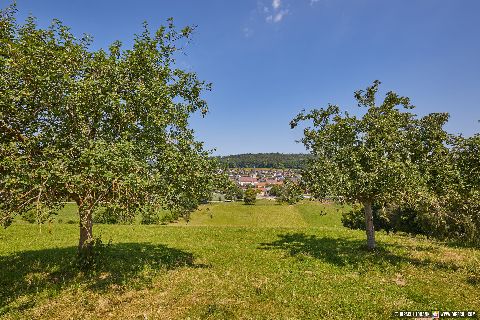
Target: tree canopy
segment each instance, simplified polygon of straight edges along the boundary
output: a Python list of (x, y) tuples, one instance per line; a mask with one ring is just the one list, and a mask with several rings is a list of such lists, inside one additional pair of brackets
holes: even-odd
[(217, 171), (201, 143), (195, 140), (194, 133), (188, 126), (190, 116), (197, 111), (205, 115), (209, 109), (201, 94), (212, 86), (198, 79), (196, 74), (176, 67), (175, 57), (189, 42), (194, 28), (188, 26), (178, 31), (172, 20), (152, 33), (145, 22), (142, 34), (135, 36), (132, 48), (123, 50), (121, 42), (114, 42), (108, 49), (90, 50), (91, 40), (88, 36), (77, 39), (67, 27), (55, 19), (47, 29), (40, 29), (32, 16), (21, 26), (15, 20), (16, 8), (12, 6), (1, 11), (0, 22), (0, 173), (0, 204), (1, 222), (6, 226), (11, 222), (13, 216), (34, 210), (40, 214), (48, 214), (54, 211), (67, 199), (73, 199), (78, 205), (81, 219), (79, 249), (92, 239), (92, 212), (100, 206), (118, 208), (131, 213), (143, 206), (158, 206), (178, 212), (187, 213), (196, 207), (202, 198), (208, 198), (212, 177)]

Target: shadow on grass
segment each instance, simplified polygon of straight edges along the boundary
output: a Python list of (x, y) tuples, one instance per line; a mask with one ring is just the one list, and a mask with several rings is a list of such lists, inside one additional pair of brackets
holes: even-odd
[(35, 297), (21, 298), (22, 304), (12, 303), (22, 296), (46, 291), (54, 295), (74, 284), (84, 286), (93, 291), (118, 290), (127, 287), (141, 288), (149, 285), (156, 274), (180, 267), (202, 268), (208, 266), (194, 263), (194, 257), (191, 253), (159, 244), (139, 243), (122, 243), (118, 244), (111, 244), (102, 249), (95, 269), (87, 273), (81, 272), (78, 268), (76, 262), (77, 247), (59, 248), (31, 251), (25, 251), (7, 256), (0, 256), (0, 315), (10, 311), (27, 309), (33, 307), (35, 303)]
[[(265, 250), (285, 250), (291, 257), (296, 257), (301, 259), (306, 256), (312, 257), (333, 265), (341, 267), (347, 267), (360, 268), (363, 266), (376, 266), (382, 268), (406, 264), (410, 264), (419, 267), (427, 267), (437, 269), (455, 270), (459, 268), (456, 265), (439, 261), (433, 261), (429, 259), (419, 259), (408, 255), (408, 253), (397, 253), (394, 251), (399, 251), (400, 246), (396, 244), (377, 243), (377, 248), (373, 251), (368, 250), (364, 240), (344, 238), (317, 237), (313, 235), (307, 235), (303, 233), (294, 233), (292, 234), (282, 234), (278, 235), (279, 239), (270, 243), (262, 243), (259, 248)], [(411, 246), (407, 249), (413, 249)]]

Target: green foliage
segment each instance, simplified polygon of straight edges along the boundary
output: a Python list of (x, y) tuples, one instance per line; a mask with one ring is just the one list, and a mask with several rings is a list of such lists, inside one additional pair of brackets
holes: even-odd
[(254, 205), (256, 201), (257, 191), (257, 190), (253, 188), (249, 188), (245, 190), (244, 195), (244, 203), (247, 205)]
[[(159, 208), (152, 207), (150, 206), (146, 206), (140, 210), (141, 219), (140, 222), (142, 224), (166, 224), (177, 221), (181, 216), (176, 212), (166, 210), (162, 210)], [(185, 215), (182, 217), (187, 221), (190, 217), (189, 215)]]
[(430, 222), (432, 235), (442, 239), (454, 239), (471, 244), (480, 245), (480, 239), (480, 134), (467, 138), (459, 136), (451, 138), (451, 147), (442, 162), (438, 161), (431, 166), (436, 169), (436, 183), (430, 183), (433, 195), (432, 200), (418, 210)]
[[(407, 232), (411, 234), (422, 234), (441, 239), (459, 240), (465, 243), (476, 245), (480, 244), (480, 182), (478, 178), (480, 171), (480, 134), (467, 138), (459, 136), (449, 136), (440, 128), (446, 119), (439, 116), (429, 115), (421, 120), (422, 124), (421, 137), (417, 142), (417, 152), (413, 158), (417, 159), (418, 167), (424, 182), (424, 191), (418, 198), (404, 204), (387, 203), (375, 206), (373, 211), (375, 229), (379, 229)], [(353, 228), (365, 229), (364, 223), (360, 221), (364, 215), (359, 211), (355, 210), (349, 213), (345, 213), (343, 220), (345, 226)]]
[(462, 222), (460, 226), (456, 224), (457, 227), (449, 231), (454, 233), (455, 237), (464, 241), (480, 245), (480, 133), (468, 138), (456, 137), (451, 153), (454, 165), (459, 178), (459, 183), (455, 185), (455, 191), (454, 196), (450, 197), (450, 212), (453, 213), (452, 218)]
[[(365, 230), (365, 218), (364, 213), (363, 206), (359, 205), (355, 206), (353, 206), (351, 210), (342, 212), (342, 220), (341, 218), (342, 225), (348, 228), (352, 229)], [(377, 220), (375, 216), (375, 212), (374, 210), (374, 215), (375, 229), (379, 231), (377, 223), (376, 225)]]
[(226, 194), (226, 199), (231, 199), (229, 200), (237, 201), (243, 199), (244, 193), (243, 195), (243, 190), (236, 184), (234, 182), (234, 185), (233, 190)]
[(293, 182), (289, 180), (286, 180), (284, 184), (280, 189), (280, 191), (278, 195), (277, 196), (277, 201), (281, 203), (287, 203), (291, 205), (292, 205), (298, 202), (303, 199), (303, 190), (300, 186), (300, 185)]
[(34, 224), (32, 223), (42, 224), (53, 220), (53, 215), (57, 214), (55, 213), (50, 213), (40, 209), (42, 208), (35, 208), (25, 213), (21, 216), (22, 220)]
[(145, 206), (141, 208), (140, 213), (141, 219), (140, 223), (145, 225), (154, 224), (165, 224), (176, 221), (179, 217), (178, 213), (166, 210), (162, 210), (161, 208), (154, 206)]
[(113, 209), (108, 208), (104, 210), (98, 210), (94, 213), (93, 218), (93, 222), (95, 223), (108, 224), (115, 224), (120, 223), (118, 215)]
[(230, 180), (228, 176), (224, 173), (222, 174), (218, 174), (216, 178), (215, 190), (219, 193), (223, 195), (224, 195), (224, 199), (227, 200), (235, 201), (243, 199), (243, 191), (234, 181)]
[(78, 204), (82, 231), (90, 238), (92, 213), (99, 207), (116, 206), (123, 214), (133, 216), (143, 205), (156, 205), (185, 216), (210, 196), (217, 167), (189, 127), (189, 117), (197, 111), (204, 115), (208, 112), (206, 103), (201, 97), (205, 90), (210, 90), (210, 84), (200, 81), (195, 73), (176, 68), (175, 57), (190, 40), (193, 28), (188, 27), (178, 31), (172, 20), (152, 34), (145, 23), (143, 32), (135, 36), (131, 49), (122, 49), (121, 42), (115, 42), (106, 50), (91, 51), (89, 36), (78, 39), (57, 19), (46, 29), (39, 28), (34, 18), (28, 18), (23, 26), (15, 21), (16, 7), (11, 6), (0, 13), (0, 88), (0, 220), (6, 227), (14, 214), (23, 214), (35, 208), (41, 208), (43, 217), (59, 210), (62, 199), (71, 198)]
[[(376, 81), (365, 90), (354, 92), (359, 107), (367, 108), (365, 114), (360, 117), (341, 112), (338, 106), (330, 105), (325, 109), (314, 109), (308, 113), (302, 112), (291, 122), (292, 129), (302, 121), (313, 121), (313, 127), (305, 127), (302, 141), (314, 156), (303, 171), (302, 178), (306, 187), (316, 198), (321, 199), (330, 196), (338, 196), (352, 203), (359, 202), (365, 204), (365, 209), (368, 216), (367, 222), (371, 220), (370, 209), (372, 203), (381, 203), (394, 204), (398, 206), (415, 205), (421, 202), (429, 202), (431, 198), (430, 181), (435, 181), (435, 169), (429, 164), (434, 163), (441, 166), (448, 136), (443, 129), (449, 114), (439, 113), (430, 114), (420, 119), (407, 110), (413, 109), (409, 98), (400, 96), (393, 92), (387, 92), (384, 100), (380, 104), (376, 103), (376, 95), (380, 82)], [(370, 248), (374, 248), (373, 226), (370, 222), (367, 233)]]
[(128, 224), (133, 223), (135, 215), (127, 214), (126, 216), (122, 210), (114, 207), (108, 207), (103, 209), (99, 209), (94, 213), (93, 218), (93, 223), (112, 224)]
[[(178, 221), (180, 217), (179, 216), (176, 212), (168, 211), (161, 215), (159, 222), (161, 224), (166, 224), (176, 222)], [(190, 219), (190, 215), (186, 215), (188, 216), (183, 216), (183, 219), (188, 222)], [(161, 213), (156, 213), (159, 214)]]
[(281, 195), (282, 191), (283, 190), (281, 185), (276, 184), (270, 187), (272, 188), (269, 191), (269, 195), (275, 197), (279, 197)]
[[(420, 214), (411, 208), (404, 208), (392, 206), (382, 206), (375, 204), (372, 206), (374, 226), (376, 231), (385, 230), (387, 233), (391, 231), (395, 232), (399, 231), (409, 233), (413, 235), (420, 234), (429, 235), (430, 233), (428, 222), (423, 220)], [(364, 230), (366, 229), (365, 220), (365, 213), (362, 205), (354, 205), (351, 210), (342, 212), (342, 223), (346, 228)]]
[(225, 195), (221, 193), (215, 192), (213, 192), (210, 199), (212, 201), (225, 201)]
[(300, 169), (304, 167), (307, 159), (311, 158), (311, 155), (307, 154), (293, 154), (271, 153), (261, 153), (253, 154), (249, 153), (247, 154), (243, 154), (224, 156), (217, 157), (220, 163), (224, 164), (230, 168), (283, 168)]
[(156, 210), (152, 207), (145, 207), (141, 209), (141, 224), (149, 225), (150, 224), (159, 224), (161, 220), (161, 218), (157, 210)]
[(376, 105), (375, 96), (380, 82), (376, 81), (365, 91), (359, 90), (354, 94), (359, 106), (367, 108), (366, 112), (361, 119), (347, 113), (342, 114), (338, 106), (330, 105), (325, 109), (315, 109), (308, 113), (301, 113), (290, 123), (293, 128), (301, 121), (312, 120), (315, 128), (306, 127), (303, 142), (314, 156), (303, 173), (304, 180), (310, 191), (318, 198), (324, 198), (330, 195), (341, 196), (350, 201), (358, 201), (403, 202), (417, 197), (425, 184), (419, 170), (416, 158), (420, 158), (429, 150), (420, 150), (422, 122), (416, 119), (414, 114), (402, 110), (409, 110), (413, 108), (408, 98), (399, 96), (389, 91), (381, 105)]

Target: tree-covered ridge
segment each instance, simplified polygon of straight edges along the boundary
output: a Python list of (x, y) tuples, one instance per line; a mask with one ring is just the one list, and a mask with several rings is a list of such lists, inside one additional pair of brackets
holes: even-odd
[(288, 168), (299, 169), (304, 168), (306, 161), (313, 156), (309, 154), (300, 154), (268, 153), (249, 153), (245, 154), (222, 156), (217, 157), (220, 162), (230, 168), (254, 168), (252, 167), (261, 168)]

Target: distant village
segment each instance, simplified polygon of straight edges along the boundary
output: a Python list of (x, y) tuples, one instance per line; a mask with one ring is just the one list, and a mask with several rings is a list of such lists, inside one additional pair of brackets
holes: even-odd
[(238, 186), (244, 190), (250, 187), (256, 188), (258, 191), (258, 196), (263, 197), (268, 197), (270, 196), (269, 192), (274, 185), (283, 185), (285, 180), (290, 180), (297, 183), (301, 180), (300, 169), (277, 169), (263, 168), (259, 169), (253, 168), (231, 168), (226, 170), (230, 179), (235, 182)]

